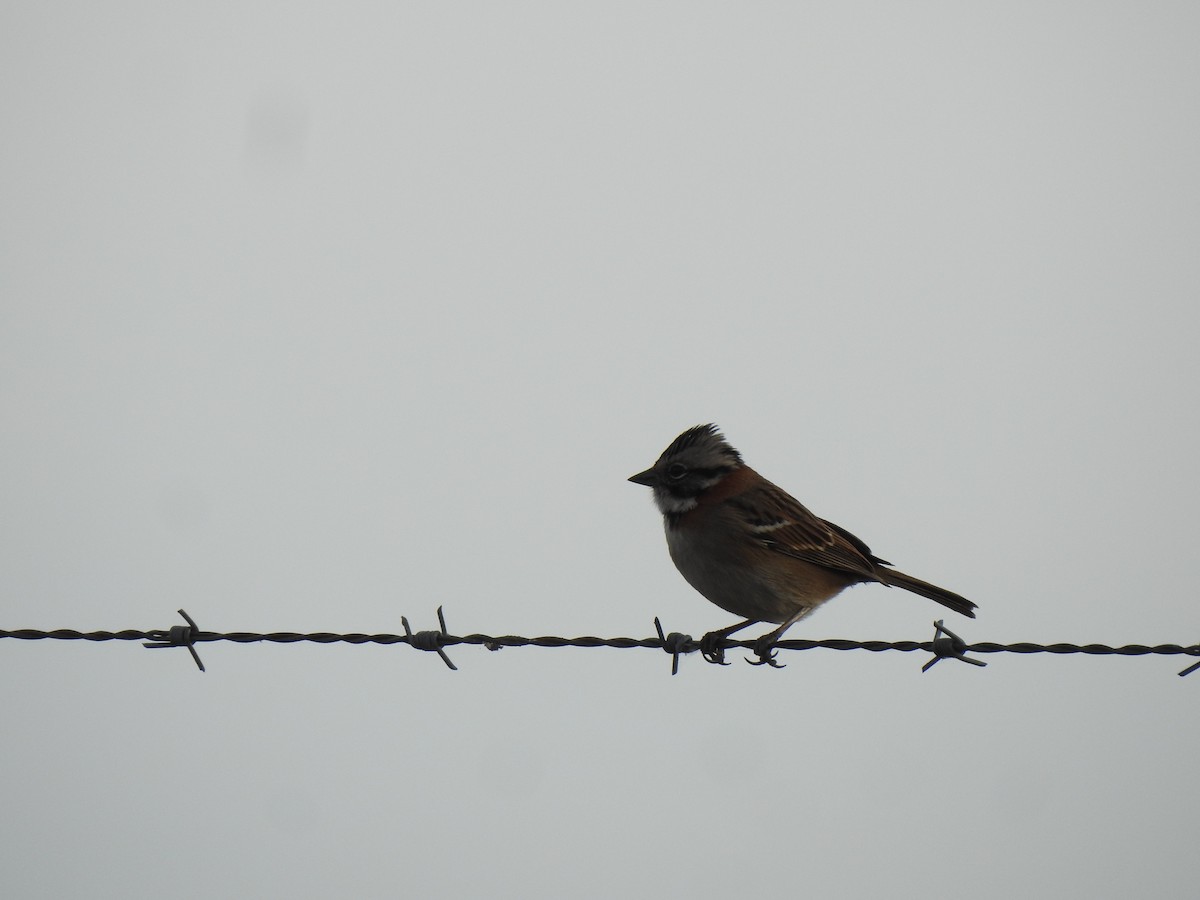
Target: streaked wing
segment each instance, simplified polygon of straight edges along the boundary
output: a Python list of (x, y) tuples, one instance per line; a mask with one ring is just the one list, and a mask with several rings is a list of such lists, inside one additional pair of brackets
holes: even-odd
[(826, 520), (820, 520), (827, 526), (839, 534), (848, 541), (865, 557), (874, 565), (880, 565), (891, 566), (891, 563), (878, 557), (873, 554), (868, 546), (860, 539), (840, 526)]
[(877, 581), (876, 564), (885, 562), (873, 556), (865, 543), (845, 530), (815, 516), (797, 500), (773, 484), (768, 482), (727, 501), (740, 514), (750, 536), (760, 541), (764, 547), (791, 557), (858, 576), (866, 580)]

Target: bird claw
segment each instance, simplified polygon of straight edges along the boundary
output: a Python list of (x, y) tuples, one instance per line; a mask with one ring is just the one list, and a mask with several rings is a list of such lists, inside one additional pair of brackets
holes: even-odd
[(761, 640), (755, 643), (754, 650), (755, 654), (758, 658), (757, 661), (749, 658), (745, 658), (746, 662), (755, 666), (768, 665), (774, 668), (784, 668), (787, 666), (776, 661), (777, 653), (774, 640), (767, 641)]
[(725, 650), (721, 643), (727, 635), (717, 632), (710, 632), (701, 638), (699, 645), (703, 657), (707, 662), (719, 665), (730, 665), (725, 660)]

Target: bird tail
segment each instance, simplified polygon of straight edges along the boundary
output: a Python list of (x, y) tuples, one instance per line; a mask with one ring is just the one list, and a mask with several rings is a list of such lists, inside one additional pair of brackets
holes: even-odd
[(897, 570), (879, 567), (876, 572), (885, 584), (902, 588), (932, 600), (958, 613), (971, 618), (975, 617), (976, 604), (957, 594), (918, 579)]

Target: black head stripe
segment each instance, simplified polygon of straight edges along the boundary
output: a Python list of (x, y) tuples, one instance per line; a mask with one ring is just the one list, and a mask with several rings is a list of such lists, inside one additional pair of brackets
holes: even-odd
[(691, 448), (702, 448), (724, 457), (734, 466), (741, 464), (742, 460), (738, 451), (728, 444), (717, 425), (711, 423), (692, 427), (678, 436), (664, 452), (661, 457), (665, 458), (677, 455)]

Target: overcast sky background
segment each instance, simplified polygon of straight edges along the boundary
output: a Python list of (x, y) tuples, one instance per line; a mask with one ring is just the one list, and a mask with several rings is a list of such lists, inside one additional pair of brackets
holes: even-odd
[[(946, 622), (969, 641), (1195, 642), (1200, 270), (1200, 7), (1192, 3), (481, 3), (5, 3), (0, 26), (0, 628), (167, 629), (183, 606), (207, 629), (395, 632), (432, 627), (440, 603), (454, 633), (651, 636), (653, 618), (697, 636), (732, 620), (693, 592), (671, 567), (648, 490), (627, 483), (684, 427), (715, 420), (756, 468), (907, 571), (972, 597), (980, 618)], [(203, 645), (204, 675), (183, 651), (144, 652), (137, 645), (0, 641), (0, 893), (7, 897), (779, 896), (1013, 896), (1194, 898), (1200, 677), (1176, 678), (1188, 659), (988, 656), (985, 670), (947, 661), (922, 676), (923, 654), (784, 653), (785, 670), (712, 665), (646, 650), (452, 648), (459, 672), (407, 647)], [(824, 608), (791, 636), (925, 640), (944, 610), (916, 595), (863, 585)]]

